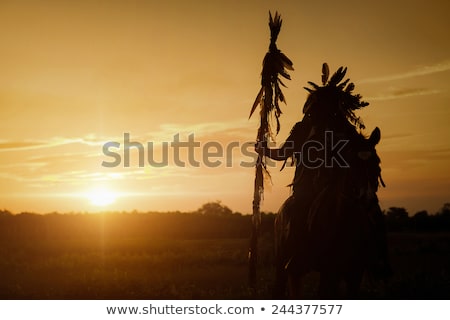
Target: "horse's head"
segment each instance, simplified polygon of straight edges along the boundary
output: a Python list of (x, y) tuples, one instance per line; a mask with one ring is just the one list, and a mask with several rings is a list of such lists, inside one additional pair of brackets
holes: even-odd
[(384, 187), (384, 183), (381, 177), (381, 171), (380, 162), (381, 162), (376, 150), (376, 146), (379, 142), (381, 138), (381, 133), (378, 127), (374, 129), (369, 138), (362, 137), (355, 147), (356, 147), (356, 152), (354, 160), (352, 164), (354, 173), (353, 178), (355, 182), (355, 186), (357, 189), (358, 196), (369, 200), (376, 199), (376, 194), (380, 182)]
[(357, 153), (358, 158), (361, 160), (366, 161), (370, 159), (373, 159), (376, 154), (375, 146), (378, 144), (381, 138), (381, 134), (380, 130), (377, 126), (372, 132), (369, 138), (363, 140), (363, 143), (360, 143), (358, 147), (360, 148)]

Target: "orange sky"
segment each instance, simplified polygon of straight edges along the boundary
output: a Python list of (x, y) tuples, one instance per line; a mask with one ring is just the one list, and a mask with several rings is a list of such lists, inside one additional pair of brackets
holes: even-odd
[[(349, 67), (348, 75), (356, 84), (356, 89), (371, 105), (361, 114), (369, 131), (379, 125), (383, 137), (378, 148), (382, 161), (383, 177), (388, 187), (379, 193), (382, 207), (404, 206), (412, 213), (425, 208), (433, 213), (450, 200), (450, 129), (448, 125), (450, 113), (450, 43), (447, 38), (450, 27), (450, 4), (447, 0), (351, 1), (148, 1), (39, 1), (1, 1), (0, 6), (0, 177), (0, 207), (13, 211), (58, 212), (99, 210), (94, 204), (95, 190), (109, 190), (116, 202), (101, 208), (111, 210), (194, 210), (207, 201), (221, 200), (233, 210), (247, 213), (251, 212), (254, 169), (239, 167), (239, 161), (247, 159), (237, 148), (229, 159), (234, 165), (226, 167), (226, 158), (219, 159), (224, 163), (216, 168), (201, 167), (139, 167), (135, 156), (130, 167), (104, 168), (101, 162), (112, 160), (102, 153), (102, 144), (107, 141), (123, 142), (123, 132), (130, 133), (131, 140), (143, 143), (150, 141), (159, 147), (163, 141), (171, 142), (177, 132), (183, 142), (192, 134), (203, 145), (214, 140), (225, 146), (234, 141), (241, 145), (255, 139), (258, 119), (247, 120), (249, 110), (259, 89), (261, 64), (269, 42), (268, 11), (279, 10), (284, 21), (278, 45), (293, 61), (295, 69), (285, 91), (288, 103), (281, 118), (282, 126), (277, 142), (283, 142), (294, 123), (301, 119), (301, 111), (306, 95), (302, 87), (309, 81), (319, 82), (321, 65), (326, 61), (334, 71), (341, 65)], [(271, 169), (273, 186), (266, 192), (262, 210), (275, 212), (288, 195), (294, 168), (278, 171), (279, 166)], [(201, 160), (201, 150), (196, 150), (196, 159)]]

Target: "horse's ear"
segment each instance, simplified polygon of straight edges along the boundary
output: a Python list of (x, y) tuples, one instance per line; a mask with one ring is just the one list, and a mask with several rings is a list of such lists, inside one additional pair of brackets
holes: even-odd
[(378, 144), (381, 138), (381, 132), (379, 128), (377, 126), (372, 132), (369, 138), (370, 143), (374, 146)]

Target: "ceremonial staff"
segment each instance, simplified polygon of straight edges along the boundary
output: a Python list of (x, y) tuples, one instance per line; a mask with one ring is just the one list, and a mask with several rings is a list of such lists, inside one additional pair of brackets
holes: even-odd
[[(293, 70), (293, 62), (277, 48), (276, 41), (280, 31), (282, 23), (280, 15), (276, 12), (274, 18), (269, 11), (269, 25), (271, 35), (269, 49), (264, 58), (261, 76), (261, 88), (252, 107), (249, 118), (251, 117), (257, 107), (260, 106), (260, 125), (257, 132), (257, 143), (261, 145), (267, 145), (267, 141), (274, 141), (274, 137), (269, 120), (274, 117), (276, 121), (276, 134), (278, 134), (280, 127), (279, 118), (282, 112), (279, 106), (279, 102), (285, 102), (285, 98), (281, 90), (280, 85), (286, 87), (279, 77), (280, 76), (290, 80), (290, 76), (286, 70)], [(256, 284), (256, 276), (257, 254), (259, 228), (261, 223), (260, 203), (264, 192), (264, 174), (269, 175), (266, 166), (266, 161), (265, 157), (262, 153), (258, 153), (254, 184), (253, 210), (252, 223), (252, 232), (250, 241), (249, 256), (249, 283), (250, 287), (255, 288)]]

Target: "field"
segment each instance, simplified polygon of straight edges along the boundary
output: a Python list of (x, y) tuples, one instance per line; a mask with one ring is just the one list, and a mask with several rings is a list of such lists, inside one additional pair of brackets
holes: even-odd
[[(260, 258), (258, 270), (258, 289), (254, 292), (247, 287), (247, 259), (249, 218), (238, 215), (211, 217), (178, 213), (169, 215), (157, 214), (66, 215), (40, 216), (35, 215), (3, 216), (0, 220), (0, 299), (270, 299), (273, 280), (273, 243), (270, 225), (273, 217), (265, 217), (260, 246)], [(403, 233), (389, 233), (390, 253), (394, 274), (386, 284), (363, 282), (362, 298), (373, 299), (450, 299), (450, 233)], [(305, 298), (314, 298), (318, 276), (313, 274), (307, 280), (305, 287)]]

